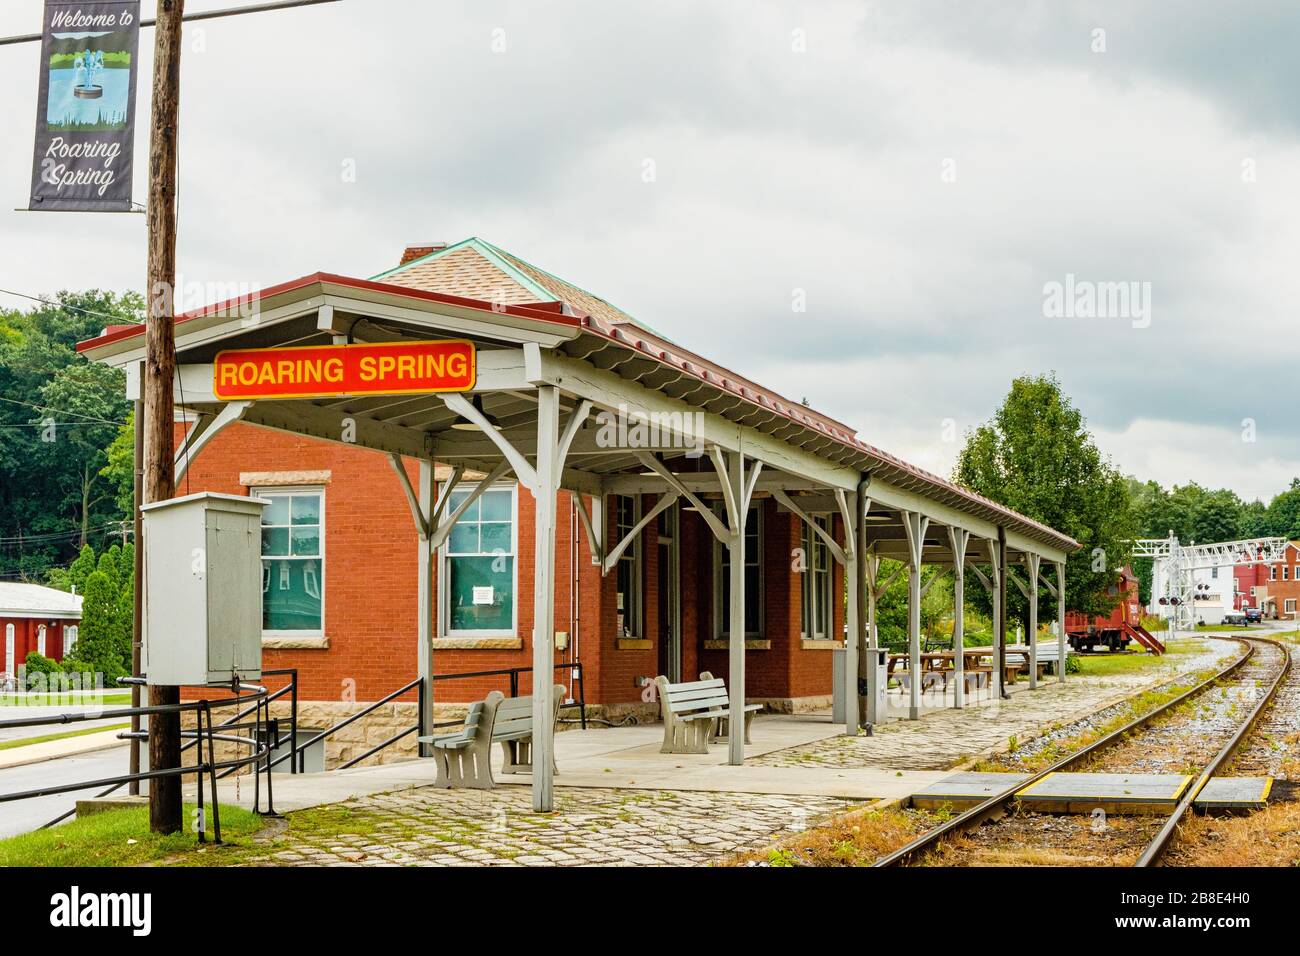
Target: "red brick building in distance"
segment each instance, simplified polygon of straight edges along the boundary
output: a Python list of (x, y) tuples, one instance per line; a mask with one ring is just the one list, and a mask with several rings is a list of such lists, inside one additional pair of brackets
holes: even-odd
[(81, 613), (82, 597), (52, 588), (26, 583), (0, 582), (0, 630), (3, 634), (3, 656), (0, 660), (0, 671), (14, 677), (31, 651), (60, 662), (75, 644)]
[(1234, 608), (1240, 610), (1247, 608), (1259, 608), (1267, 619), (1300, 620), (1300, 543), (1293, 541), (1286, 546), (1283, 562), (1272, 564), (1239, 565), (1234, 568), (1235, 583)]

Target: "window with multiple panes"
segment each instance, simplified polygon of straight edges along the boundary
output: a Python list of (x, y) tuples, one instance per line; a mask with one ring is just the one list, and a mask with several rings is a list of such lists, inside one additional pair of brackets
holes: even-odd
[(1277, 580), (1277, 566), (1270, 566), (1270, 580), (1273, 581)]
[[(616, 635), (621, 638), (635, 638), (641, 636), (643, 622), (642, 609), (642, 549), (641, 534), (620, 555), (616, 571)], [(632, 530), (640, 519), (641, 511), (639, 496), (615, 496), (615, 543), (621, 542)]]
[(324, 580), (323, 489), (272, 489), (259, 488), (256, 495), (270, 502), (262, 511), (263, 631), (268, 632), (322, 633)]
[[(831, 636), (832, 604), (831, 575), (831, 557), (829, 549), (823, 539), (804, 523), (803, 529), (804, 571), (802, 578), (802, 633), (805, 638), (824, 639)], [(823, 529), (829, 531), (830, 523), (826, 517), (817, 516), (812, 519)]]
[[(745, 638), (760, 638), (763, 632), (762, 553), (762, 517), (760, 508), (752, 507), (746, 516), (745, 533)], [(715, 633), (723, 638), (729, 637), (730, 597), (730, 551), (715, 540), (715, 594), (717, 598), (714, 609)], [(720, 516), (725, 520), (725, 512), (719, 511)]]
[(1284, 599), (1284, 613), (1293, 614), (1296, 610), (1296, 599), (1292, 598)]
[[(443, 633), (449, 636), (514, 635), (516, 627), (515, 525), (516, 495), (514, 485), (488, 489), (469, 506), (453, 528), (444, 547), (441, 580), (443, 584)], [(455, 511), (473, 491), (472, 485), (450, 489), (445, 514)]]

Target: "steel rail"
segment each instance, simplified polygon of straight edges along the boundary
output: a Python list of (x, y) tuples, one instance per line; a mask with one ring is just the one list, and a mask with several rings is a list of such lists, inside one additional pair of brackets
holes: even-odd
[(1248, 638), (1277, 646), (1283, 655), (1283, 665), (1269, 688), (1245, 720), (1215, 757), (1206, 766), (1134, 865), (1136, 867), (1148, 867), (1156, 864), (1174, 840), (1179, 825), (1207, 783), (1228, 760), (1244, 740), (1272, 701), (1291, 668), (1291, 650), (1281, 642), (1266, 638)]
[(899, 849), (877, 860), (873, 867), (887, 867), (904, 865), (912, 860), (918, 853), (939, 843), (948, 836), (977, 826), (1003, 810), (1004, 806), (1014, 800), (1016, 794), (1047, 776), (1080, 762), (1119, 741), (1131, 732), (1189, 698), (1206, 690), (1247, 663), (1254, 654), (1254, 648), (1247, 638), (1230, 637), (1247, 647), (1244, 654), (1209, 678), (1146, 714), (1138, 717), (1027, 779), (1013, 785), (918, 837)]

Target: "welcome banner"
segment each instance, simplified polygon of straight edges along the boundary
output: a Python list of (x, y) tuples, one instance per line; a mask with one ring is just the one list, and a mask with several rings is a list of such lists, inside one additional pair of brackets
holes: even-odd
[(139, 0), (106, 0), (102, 2), (70, 2), (66, 0), (46, 0), (44, 17), (30, 210), (121, 212), (131, 210), (132, 166), (139, 29)]

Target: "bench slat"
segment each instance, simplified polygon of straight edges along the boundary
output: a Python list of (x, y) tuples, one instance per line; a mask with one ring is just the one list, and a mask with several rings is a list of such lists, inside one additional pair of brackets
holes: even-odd
[(668, 704), (670, 712), (676, 714), (681, 714), (718, 707), (727, 707), (730, 699), (725, 696), (718, 696), (711, 698), (697, 701), (681, 702), (669, 700)]

